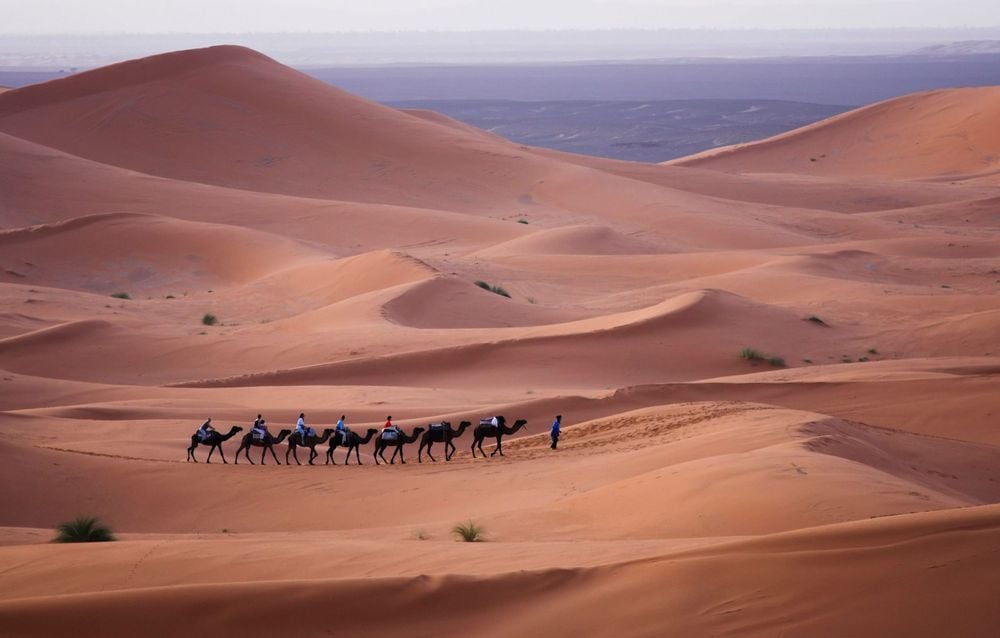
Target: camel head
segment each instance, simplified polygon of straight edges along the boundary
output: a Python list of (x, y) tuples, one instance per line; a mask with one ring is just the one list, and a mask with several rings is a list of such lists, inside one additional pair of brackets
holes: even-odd
[(517, 419), (514, 424), (513, 429), (518, 429), (522, 427), (526, 428), (528, 421), (523, 419)]

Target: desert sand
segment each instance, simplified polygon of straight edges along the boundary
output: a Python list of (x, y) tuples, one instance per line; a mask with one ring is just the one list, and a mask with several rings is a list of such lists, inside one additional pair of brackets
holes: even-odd
[[(345, 93), (245, 48), (213, 47), (127, 62), (0, 94), (0, 548), (0, 634), (7, 636), (451, 636), (997, 636), (1000, 628), (1000, 200), (1000, 87), (935, 91), (873, 105), (772, 139), (658, 165), (627, 163), (520, 146), (433, 113), (397, 111)], [(404, 430), (501, 414), (529, 425), (504, 440), (503, 456), (473, 458), (471, 428), (458, 438), (452, 461), (406, 446), (406, 464), (375, 466), (371, 442), (360, 449), (361, 465), (325, 464), (325, 442), (315, 465), (286, 464), (286, 444), (262, 467), (259, 447), (234, 465), (239, 440), (259, 412), (273, 431), (290, 427), (300, 411), (319, 432), (344, 415), (359, 434), (392, 416)], [(53, 526), (78, 514), (100, 516), (120, 537), (115, 543), (52, 545)], [(210, 464), (184, 461), (193, 431), (208, 416), (221, 431), (242, 427)], [(486, 543), (457, 543), (450, 529), (470, 520), (484, 527)], [(558, 451), (549, 449), (548, 427), (556, 413), (565, 417)]]

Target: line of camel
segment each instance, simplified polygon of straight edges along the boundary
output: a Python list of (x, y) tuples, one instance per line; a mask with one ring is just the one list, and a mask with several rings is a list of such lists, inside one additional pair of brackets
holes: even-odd
[[(311, 466), (319, 454), (316, 450), (317, 446), (327, 443), (326, 464), (336, 464), (332, 454), (337, 447), (346, 448), (345, 465), (349, 465), (352, 451), (358, 465), (362, 464), (360, 457), (360, 446), (369, 443), (380, 431), (374, 428), (368, 429), (363, 437), (355, 432), (347, 430), (344, 436), (335, 435), (336, 429), (328, 428), (321, 433), (303, 437), (289, 429), (282, 429), (276, 436), (268, 433), (261, 439), (253, 438), (250, 433), (243, 435), (234, 461), (237, 465), (241, 452), (252, 466), (249, 452), (251, 447), (262, 447), (260, 464), (264, 465), (269, 451), (276, 464), (281, 464), (273, 448), (287, 439), (285, 463), (290, 464), (289, 455), (301, 466), (296, 451), (299, 447), (308, 448), (311, 452), (307, 463)], [(422, 455), (425, 449), (429, 458), (436, 462), (430, 451), (435, 442), (445, 443), (445, 460), (449, 462), (457, 450), (453, 442), (473, 423), (462, 420), (456, 429), (447, 421), (429, 429), (417, 426), (408, 437), (401, 429), (394, 440), (386, 440), (380, 435), (376, 437), (373, 455), (376, 465), (381, 461), (393, 464), (398, 454), (401, 464), (405, 464), (402, 446), (416, 442), (419, 436), (418, 462), (422, 463)], [(471, 448), (474, 459), (478, 450), (486, 459), (487, 455), (481, 445), (486, 438), (495, 438), (496, 446), (489, 456), (499, 454), (503, 457), (502, 436), (513, 434), (527, 425), (527, 421), (522, 419), (516, 420), (513, 426), (507, 426), (504, 416), (496, 416), (496, 425), (482, 421), (473, 431), (474, 438)], [(244, 429), (234, 425), (227, 434), (212, 430), (204, 440), (197, 432), (191, 436), (191, 444), (187, 451), (187, 461), (198, 462), (193, 452), (200, 445), (210, 447), (206, 463), (210, 463), (213, 452), (218, 451), (224, 463), (228, 464), (224, 455), (222, 444)], [(383, 453), (389, 447), (395, 448), (391, 457), (387, 462)]]

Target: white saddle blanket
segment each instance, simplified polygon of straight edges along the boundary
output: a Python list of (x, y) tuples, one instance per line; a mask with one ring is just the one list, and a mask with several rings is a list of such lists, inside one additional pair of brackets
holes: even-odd
[(264, 439), (266, 432), (265, 430), (252, 429), (251, 432), (253, 440), (260, 441)]
[(381, 435), (382, 440), (389, 441), (393, 441), (397, 440), (398, 436), (398, 432), (394, 430), (384, 430)]
[(442, 430), (446, 427), (444, 423), (433, 423), (429, 425), (430, 429), (430, 430), (435, 431)]
[(480, 426), (493, 426), (497, 425), (495, 416), (490, 418), (482, 419), (480, 421)]

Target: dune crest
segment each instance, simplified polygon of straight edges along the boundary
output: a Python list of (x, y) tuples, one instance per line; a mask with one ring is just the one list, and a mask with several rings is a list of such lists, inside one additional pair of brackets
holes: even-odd
[(941, 90), (901, 97), (865, 107), (759, 142), (713, 150), (670, 162), (671, 164), (745, 173), (800, 173), (813, 175), (873, 177), (907, 179), (938, 177), (960, 179), (982, 175), (995, 184), (995, 175), (1000, 166), (1000, 136), (994, 123), (1000, 115), (1000, 87), (982, 87)]

